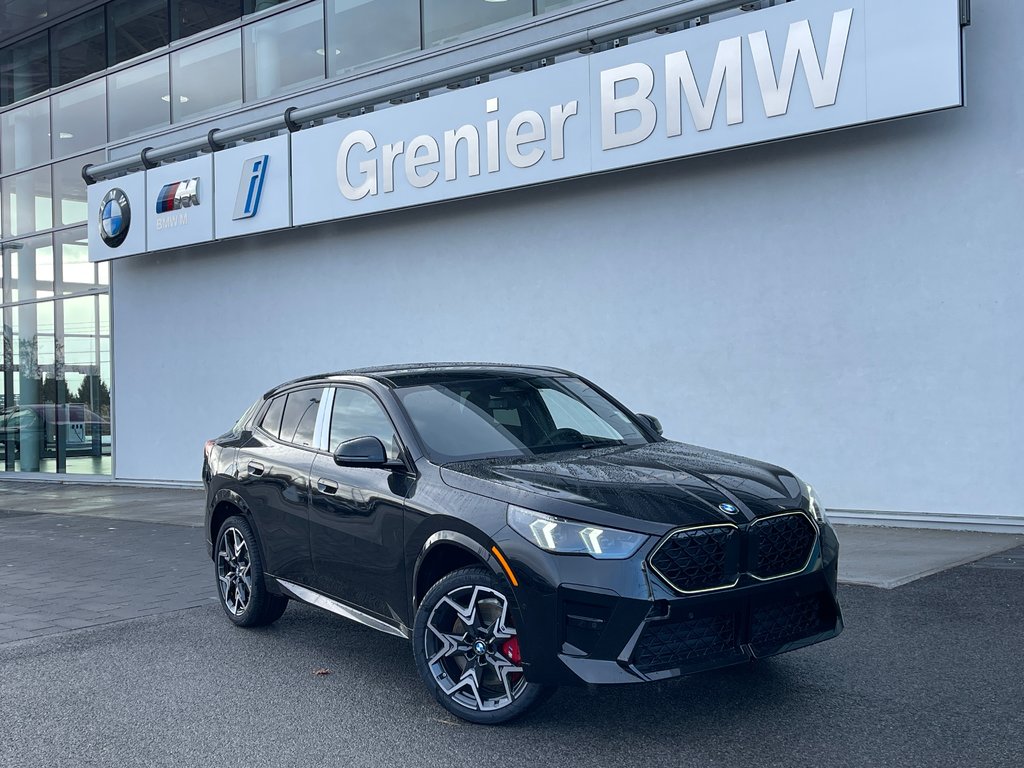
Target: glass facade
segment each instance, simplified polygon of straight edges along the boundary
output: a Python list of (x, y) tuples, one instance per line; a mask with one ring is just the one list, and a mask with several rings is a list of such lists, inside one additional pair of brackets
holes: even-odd
[(3, 178), (0, 182), (0, 205), (2, 221), (3, 238), (20, 237), (52, 227), (52, 193), (49, 167), (44, 166), (39, 168)]
[(324, 79), (325, 73), (323, 6), (321, 2), (314, 2), (285, 13), (277, 14), (243, 28), (245, 69), (244, 76), (246, 101), (251, 101), (289, 92)]
[[(0, 386), (0, 472), (111, 474), (110, 399), (111, 384), (109, 302), (106, 274), (88, 262), (86, 228), (82, 226), (4, 243), (0, 263), (3, 287), (3, 369)], [(55, 293), (67, 298), (53, 299)]]
[[(89, 212), (82, 165), (102, 163), (121, 149), (117, 144), (177, 124), (230, 111), (247, 102), (270, 98), (401, 59), (427, 49), (521, 22), (537, 14), (595, 0), (112, 0), (0, 48), (0, 317), (3, 333), (0, 378), (0, 472), (112, 474), (111, 421), (110, 265), (89, 262), (87, 231)], [(224, 25), (223, 32), (192, 43), (188, 37)]]
[(502, 2), (480, 2), (476, 0), (423, 0), (423, 35), (425, 47), (437, 46), (453, 42), (488, 28), (527, 18), (533, 14), (533, 0), (506, 0)]
[(87, 188), (81, 173), (82, 167), (87, 164), (100, 164), (106, 160), (105, 152), (101, 150), (89, 154), (77, 156), (55, 163), (52, 167), (53, 217), (54, 226), (61, 227), (85, 223), (88, 217), (87, 204)]
[(48, 32), (42, 32), (7, 48), (0, 50), (0, 105), (10, 104), (32, 96), (49, 88), (49, 65)]
[(171, 38), (175, 40), (182, 39), (238, 18), (242, 11), (242, 2), (238, 0), (171, 0)]
[(51, 78), (53, 87), (65, 85), (106, 68), (106, 43), (104, 10), (100, 8), (55, 26), (51, 32)]
[(169, 40), (169, 11), (165, 0), (114, 0), (105, 6), (107, 11), (108, 41), (108, 58), (111, 65), (123, 62), (168, 44)]
[(51, 141), (53, 158), (58, 158), (89, 149), (105, 146), (107, 139), (106, 103), (106, 81), (101, 78), (61, 92), (51, 97), (52, 126)]
[(327, 27), (330, 55), (330, 74), (342, 75), (356, 69), (418, 50), (421, 45), (419, 4), (400, 0), (328, 0)]
[(48, 160), (50, 154), (49, 141), (50, 125), (49, 102), (43, 99), (0, 114), (0, 172), (6, 173), (33, 166)]
[(115, 73), (107, 77), (109, 139), (114, 140), (121, 139), (156, 129), (168, 124), (170, 116), (170, 100), (167, 57), (161, 57)]
[[(0, 49), (0, 107), (23, 100), (45, 91), (71, 83), (207, 30), (242, 18), (247, 57), (257, 57), (246, 69), (246, 100), (263, 98), (328, 77), (340, 76), (402, 56), (467, 38), (538, 15), (598, 0), (331, 0), (301, 3), (296, 0), (111, 0), (104, 5), (57, 24), (43, 32)], [(261, 88), (258, 77), (272, 66), (267, 62), (274, 46), (266, 39), (275, 30), (292, 39), (298, 60), (281, 59), (281, 72), (269, 72), (273, 85)], [(327, 60), (318, 64), (304, 46), (317, 35), (309, 16), (319, 8), (320, 38), (326, 25), (327, 38), (308, 50)], [(282, 5), (288, 5), (275, 23), (271, 12)], [(185, 109), (181, 119), (193, 116)]]
[(236, 30), (174, 52), (170, 55), (171, 102), (171, 118), (174, 123), (237, 107), (242, 104), (241, 59), (240, 33)]

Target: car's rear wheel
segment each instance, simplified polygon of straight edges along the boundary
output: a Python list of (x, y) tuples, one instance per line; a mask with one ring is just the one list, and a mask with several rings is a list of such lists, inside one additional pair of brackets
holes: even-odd
[(415, 661), (420, 674), (441, 705), (456, 716), (474, 723), (498, 724), (520, 716), (543, 701), (554, 692), (554, 687), (528, 682), (525, 677), (508, 586), (483, 567), (469, 567), (447, 574), (428, 591), (417, 611), (413, 639)]
[(221, 605), (230, 620), (238, 626), (252, 627), (270, 624), (281, 616), (287, 606), (288, 598), (270, 593), (265, 587), (263, 566), (258, 546), (250, 524), (243, 516), (233, 516), (226, 519), (219, 530), (215, 552), (215, 569)]

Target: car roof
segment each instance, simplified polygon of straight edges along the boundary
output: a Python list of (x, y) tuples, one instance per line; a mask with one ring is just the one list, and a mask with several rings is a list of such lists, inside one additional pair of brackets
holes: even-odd
[(567, 370), (545, 366), (498, 363), (466, 362), (426, 362), (348, 369), (299, 378), (274, 387), (266, 396), (296, 384), (336, 379), (361, 378), (374, 379), (389, 387), (408, 386), (464, 378), (468, 375), (483, 377), (510, 375), (524, 376), (577, 375)]

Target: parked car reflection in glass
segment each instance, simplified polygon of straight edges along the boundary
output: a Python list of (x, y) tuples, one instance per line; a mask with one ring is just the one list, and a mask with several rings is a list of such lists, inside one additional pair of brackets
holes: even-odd
[(53, 458), (57, 456), (59, 441), (67, 455), (108, 455), (110, 451), (110, 420), (97, 413), (81, 403), (71, 403), (60, 405), (50, 403), (14, 406), (0, 412), (0, 456), (20, 459), (23, 452), (38, 451), (40, 458)]

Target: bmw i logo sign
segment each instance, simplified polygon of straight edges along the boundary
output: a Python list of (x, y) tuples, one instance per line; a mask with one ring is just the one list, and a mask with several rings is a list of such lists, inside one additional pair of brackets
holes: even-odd
[(719, 509), (724, 512), (728, 514), (735, 514), (739, 511), (737, 507), (729, 503), (719, 503)]
[(100, 219), (100, 237), (108, 247), (115, 248), (121, 245), (127, 237), (130, 228), (131, 218), (131, 210), (128, 198), (124, 191), (118, 188), (111, 188), (101, 200), (99, 215)]

